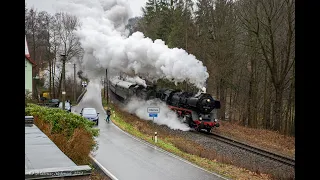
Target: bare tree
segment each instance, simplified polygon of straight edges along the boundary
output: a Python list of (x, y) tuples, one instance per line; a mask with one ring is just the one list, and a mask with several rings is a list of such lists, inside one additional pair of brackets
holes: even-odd
[[(74, 33), (74, 32), (80, 25), (79, 20), (76, 16), (70, 15), (66, 13), (58, 13), (55, 15), (56, 21), (59, 25), (58, 31), (59, 39), (61, 43), (57, 52), (61, 54), (65, 55), (66, 61), (66, 62), (70, 61), (73, 57), (78, 57), (82, 55), (83, 51), (81, 47), (79, 39)], [(61, 89), (61, 83), (64, 83), (64, 87), (66, 87), (65, 84), (66, 86), (65, 76), (64, 78), (65, 73), (61, 71), (61, 76), (59, 86), (58, 94), (60, 95)]]
[(294, 63), (294, 0), (242, 0), (241, 5), (242, 9), (238, 11), (241, 20), (245, 28), (257, 39), (259, 48), (264, 60), (265, 61), (270, 72), (271, 81), (275, 90), (275, 100), (273, 117), (274, 123), (274, 130), (281, 130), (281, 123), (283, 119), (283, 95), (286, 85), (288, 82), (288, 74)]
[(222, 0), (213, 1), (209, 0), (199, 0), (198, 5), (198, 9), (196, 12), (196, 23), (198, 24), (199, 44), (198, 43), (199, 48), (198, 53), (194, 53), (203, 60), (205, 65), (208, 67), (208, 71), (210, 75), (208, 82), (207, 92), (214, 94), (218, 97), (223, 105), (220, 111), (220, 119), (224, 120), (226, 119), (225, 115), (227, 110), (230, 111), (227, 107), (227, 98), (230, 100), (233, 76), (235, 66), (236, 30), (237, 32), (236, 23), (236, 18), (234, 14), (234, 9), (232, 1)]
[(59, 52), (66, 55), (67, 59), (65, 60), (69, 61), (72, 58), (81, 55), (82, 51), (83, 51), (81, 47), (79, 39), (74, 33), (74, 32), (80, 25), (79, 19), (76, 16), (70, 15), (66, 13), (60, 13), (56, 15), (58, 22), (61, 26), (59, 33), (59, 37), (61, 41), (60, 51)]
[[(49, 27), (50, 25), (50, 51), (53, 55), (53, 57), (51, 69), (52, 75), (52, 93), (54, 98), (57, 98), (57, 93), (56, 89), (60, 90), (61, 83), (59, 83), (61, 78), (58, 77), (60, 76), (56, 76), (57, 59), (59, 47), (61, 43), (61, 41), (59, 35), (59, 34), (61, 30), (61, 25), (59, 22), (59, 16), (60, 15), (56, 14), (51, 18), (50, 22)], [(56, 85), (56, 83), (59, 87), (57, 89)]]

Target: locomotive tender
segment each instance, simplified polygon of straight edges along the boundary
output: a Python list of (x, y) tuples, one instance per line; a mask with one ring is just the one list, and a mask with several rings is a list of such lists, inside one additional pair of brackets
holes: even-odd
[(194, 128), (198, 131), (204, 129), (210, 132), (215, 127), (219, 127), (219, 123), (217, 121), (217, 109), (220, 109), (220, 101), (215, 100), (210, 94), (204, 93), (196, 94), (179, 90), (166, 89), (162, 89), (156, 90), (156, 86), (147, 86), (147, 87), (115, 78), (113, 79), (109, 79), (109, 87), (112, 92), (118, 96), (121, 100), (126, 101), (135, 96), (141, 98), (145, 100), (153, 99), (157, 98), (166, 103), (171, 110), (175, 111), (183, 123), (187, 123), (189, 127)]

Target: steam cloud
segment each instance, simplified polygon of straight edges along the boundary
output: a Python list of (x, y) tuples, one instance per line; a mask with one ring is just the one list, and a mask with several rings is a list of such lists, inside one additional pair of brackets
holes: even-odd
[[(154, 99), (146, 101), (136, 98), (132, 98), (129, 103), (125, 106), (125, 110), (136, 115), (140, 118), (146, 120), (152, 120), (147, 112), (148, 107), (160, 107), (160, 112), (156, 118), (154, 118), (154, 123), (161, 125), (166, 125), (170, 128), (176, 130), (187, 131), (191, 129), (186, 124), (181, 122), (173, 111), (169, 109), (165, 103), (159, 100)], [(89, 82), (87, 87), (87, 91), (79, 103), (79, 107), (92, 107), (101, 113), (105, 112), (102, 105), (101, 98), (101, 89), (102, 87), (98, 79), (96, 79)], [(81, 110), (76, 110), (79, 111)]]
[[(127, 38), (128, 32), (124, 29), (130, 14), (130, 10), (128, 4), (123, 0), (58, 0), (57, 7), (59, 11), (63, 11), (69, 13), (78, 17), (82, 26), (75, 31), (80, 40), (81, 44), (84, 49), (83, 65), (85, 73), (91, 81), (88, 85), (86, 93), (80, 103), (85, 106), (87, 104), (98, 109), (103, 108), (101, 105), (101, 88), (98, 81), (93, 79), (105, 76), (105, 69), (116, 74), (122, 72), (132, 77), (127, 79), (135, 82), (139, 84), (145, 85), (145, 81), (138, 77), (139, 76), (149, 81), (155, 81), (161, 78), (165, 78), (176, 83), (186, 81), (194, 85), (200, 89), (204, 86), (206, 80), (209, 76), (206, 68), (201, 61), (197, 60), (195, 56), (186, 52), (182, 49), (176, 48), (171, 49), (160, 39), (153, 41), (140, 32), (136, 32)], [(168, 108), (165, 103), (155, 100), (143, 101), (134, 99), (126, 105), (126, 110), (146, 120), (151, 120), (147, 112), (147, 108), (153, 106), (160, 107), (160, 112), (157, 118), (155, 118), (155, 123), (160, 124), (165, 124), (173, 129), (178, 129), (186, 131), (190, 128), (185, 124), (180, 122), (175, 113)]]
[(77, 29), (76, 33), (80, 39), (81, 44), (85, 51), (83, 62), (86, 72), (89, 78), (104, 76), (104, 69), (109, 68), (125, 73), (132, 77), (139, 76), (150, 81), (154, 81), (163, 78), (173, 81), (177, 83), (185, 80), (193, 84), (200, 89), (204, 86), (206, 80), (209, 76), (206, 69), (202, 62), (196, 59), (194, 55), (188, 53), (182, 49), (174, 48), (170, 49), (163, 41), (158, 39), (153, 42), (150, 38), (144, 37), (143, 33), (137, 31), (128, 38), (125, 26), (129, 17), (130, 10), (125, 0), (73, 0), (68, 1), (60, 1), (58, 8), (63, 11), (70, 13), (79, 17), (81, 24), (81, 28)]
[(133, 77), (128, 77), (128, 75), (125, 79), (126, 81), (138, 84), (139, 85), (143, 85), (141, 86), (147, 87), (145, 80), (141, 79), (140, 77), (136, 76), (132, 78)]
[(158, 117), (154, 118), (154, 123), (156, 123), (160, 125), (166, 125), (172, 129), (177, 130), (187, 131), (191, 129), (184, 123), (180, 122), (176, 115), (173, 111), (169, 109), (165, 103), (155, 99), (146, 101), (140, 100), (141, 99), (132, 98), (125, 108), (127, 112), (133, 113), (136, 115), (140, 118), (146, 120), (152, 120), (152, 119), (147, 112), (147, 108), (150, 107), (158, 107), (160, 108), (160, 112), (158, 115)]

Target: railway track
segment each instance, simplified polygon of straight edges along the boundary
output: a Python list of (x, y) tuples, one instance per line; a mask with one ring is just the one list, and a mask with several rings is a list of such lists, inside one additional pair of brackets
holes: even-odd
[(272, 152), (246, 144), (224, 136), (219, 135), (215, 133), (207, 134), (201, 133), (208, 137), (213, 138), (219, 141), (230, 145), (241, 149), (245, 150), (263, 157), (268, 158), (286, 165), (290, 166), (294, 168), (295, 166), (295, 159), (288, 157), (283, 156)]

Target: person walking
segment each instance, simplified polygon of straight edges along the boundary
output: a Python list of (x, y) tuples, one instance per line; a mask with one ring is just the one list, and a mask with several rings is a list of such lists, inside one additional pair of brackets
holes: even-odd
[(110, 120), (111, 112), (111, 108), (108, 108), (106, 112), (107, 116), (106, 115), (106, 120), (109, 124)]

